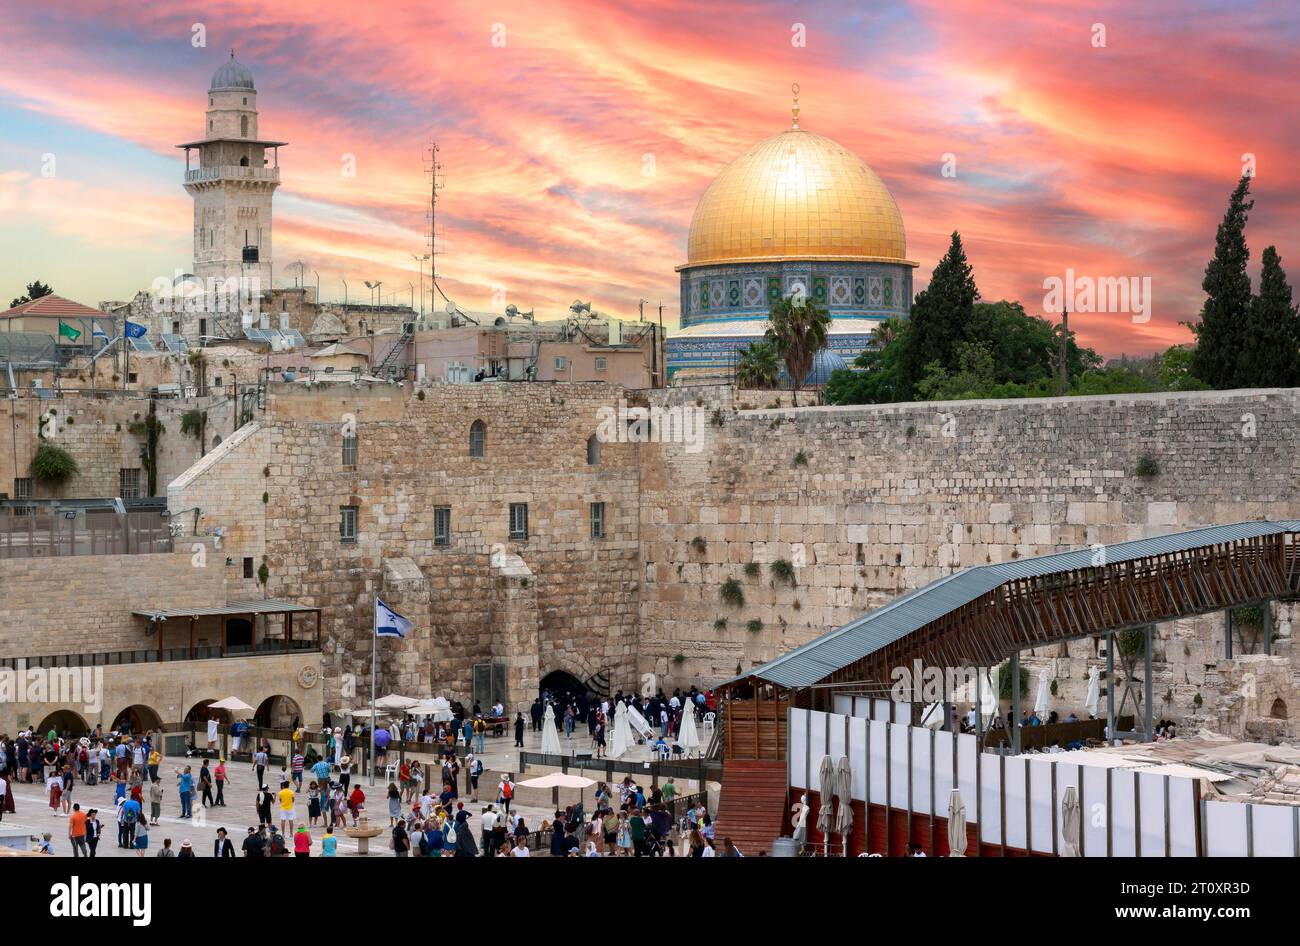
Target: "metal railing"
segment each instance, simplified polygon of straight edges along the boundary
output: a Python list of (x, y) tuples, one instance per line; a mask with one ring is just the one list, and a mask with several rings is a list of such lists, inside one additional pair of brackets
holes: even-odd
[(174, 550), (168, 520), (161, 514), (166, 510), (161, 503), (133, 508), (129, 505), (117, 505), (112, 501), (72, 503), (53, 500), (0, 500), (0, 559), (89, 555), (166, 553)]
[(174, 647), (101, 652), (0, 658), (0, 668), (17, 669), (21, 667), (47, 669), (66, 667), (72, 668), (211, 659), (249, 657), (319, 650), (314, 640), (292, 640), (287, 643), (281, 639), (269, 639), (253, 645), (226, 646), (224, 654), (220, 645), (206, 645), (190, 647)]
[(593, 758), (546, 754), (521, 750), (519, 754), (519, 772), (525, 772), (529, 765), (559, 768), (566, 773), (572, 769), (589, 772), (604, 771), (606, 781), (613, 781), (614, 772), (636, 775), (648, 775), (656, 782), (667, 777), (691, 779), (699, 781), (720, 780), (723, 767), (719, 761), (705, 758), (693, 758), (676, 761), (638, 761), (625, 759)]
[(258, 167), (235, 165), (216, 166), (192, 169), (185, 172), (185, 182), (190, 183), (214, 181), (222, 179), (235, 179), (280, 181), (280, 171), (278, 167)]

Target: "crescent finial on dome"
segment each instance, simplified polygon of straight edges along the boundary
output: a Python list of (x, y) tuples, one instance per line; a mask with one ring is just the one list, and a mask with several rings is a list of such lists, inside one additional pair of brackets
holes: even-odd
[(793, 95), (792, 118), (793, 118), (792, 129), (796, 130), (799, 129), (799, 112), (800, 110), (798, 97), (800, 89), (798, 83), (792, 83), (791, 90)]

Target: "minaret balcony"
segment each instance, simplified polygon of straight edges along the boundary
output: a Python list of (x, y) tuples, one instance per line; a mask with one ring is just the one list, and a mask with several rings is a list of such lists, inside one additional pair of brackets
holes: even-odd
[(229, 181), (264, 181), (280, 183), (280, 169), (276, 167), (224, 166), (219, 166), (190, 169), (185, 172), (185, 184)]

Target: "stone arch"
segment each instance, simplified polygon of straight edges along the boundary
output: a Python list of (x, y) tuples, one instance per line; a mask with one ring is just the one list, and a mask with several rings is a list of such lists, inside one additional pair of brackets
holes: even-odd
[(486, 425), (481, 419), (477, 419), (470, 425), (469, 436), (469, 456), (480, 458), (485, 456), (487, 429)]
[[(553, 651), (545, 662), (545, 671), (540, 673), (539, 682), (539, 690), (542, 681), (557, 674), (564, 674), (576, 680), (585, 691), (594, 689), (605, 696), (610, 675), (608, 668), (603, 669), (591, 664), (580, 655), (555, 652)], [(602, 687), (601, 682), (607, 685)]]
[(214, 697), (204, 699), (197, 702), (192, 705), (183, 718), (184, 723), (191, 723), (206, 722), (210, 715), (216, 715), (222, 711), (209, 711), (208, 708), (212, 703), (216, 702), (218, 698)]
[(110, 727), (110, 731), (123, 731), (135, 734), (142, 734), (152, 730), (161, 730), (163, 725), (161, 715), (150, 706), (143, 704), (133, 704), (122, 709), (113, 717)]
[(1288, 719), (1288, 709), (1284, 700), (1279, 697), (1273, 701), (1270, 711), (1270, 717), (1276, 719)]
[(588, 688), (584, 680), (579, 679), (566, 670), (554, 670), (541, 677), (539, 684), (539, 691), (549, 691), (553, 693), (572, 693), (576, 695), (586, 692)]
[(253, 724), (260, 727), (289, 728), (296, 717), (300, 723), (305, 722), (303, 711), (299, 703), (293, 698), (283, 694), (273, 694), (262, 700), (252, 718)]
[(78, 738), (89, 733), (91, 729), (84, 717), (73, 709), (61, 708), (52, 711), (46, 715), (39, 725), (33, 728), (34, 733), (43, 736), (52, 729), (61, 737), (66, 734), (71, 737)]
[(599, 466), (601, 458), (601, 442), (597, 434), (593, 434), (587, 439), (586, 456), (586, 461), (588, 466)]

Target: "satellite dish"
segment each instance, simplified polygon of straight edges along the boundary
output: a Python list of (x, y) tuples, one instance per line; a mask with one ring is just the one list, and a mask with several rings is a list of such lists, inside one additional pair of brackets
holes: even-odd
[(518, 311), (517, 306), (512, 303), (507, 305), (505, 309), (505, 312), (508, 317), (513, 318), (518, 315)]
[(507, 319), (503, 317), (497, 317), (494, 321), (494, 327), (503, 327), (507, 325)]

